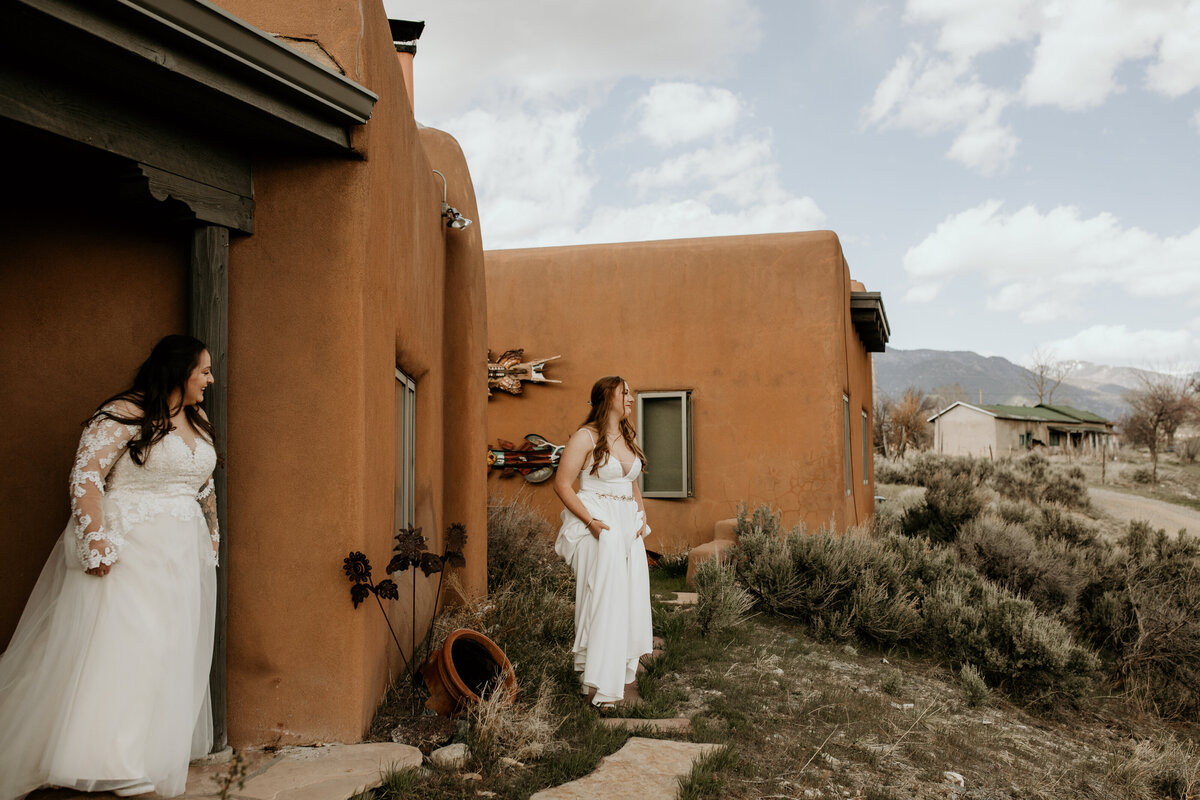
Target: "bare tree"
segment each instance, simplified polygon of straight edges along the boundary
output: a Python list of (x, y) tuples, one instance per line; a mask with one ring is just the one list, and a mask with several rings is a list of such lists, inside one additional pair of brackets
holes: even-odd
[(935, 401), (914, 387), (908, 387), (897, 401), (882, 398), (876, 409), (876, 440), (883, 443), (883, 454), (903, 457), (910, 447), (921, 450), (928, 448), (932, 442), (932, 431), (927, 419), (936, 409)]
[(1026, 371), (1023, 375), (1027, 386), (1037, 398), (1037, 403), (1052, 403), (1055, 392), (1074, 369), (1074, 363), (1058, 359), (1054, 349), (1039, 347), (1034, 352), (1026, 366)]
[(1152, 482), (1157, 484), (1157, 465), (1159, 452), (1172, 442), (1176, 431), (1188, 418), (1200, 413), (1198, 405), (1198, 376), (1182, 376), (1158, 373), (1148, 373), (1142, 376), (1140, 388), (1126, 392), (1125, 399), (1132, 410), (1120, 420), (1121, 431), (1127, 442), (1148, 448), (1152, 461)]

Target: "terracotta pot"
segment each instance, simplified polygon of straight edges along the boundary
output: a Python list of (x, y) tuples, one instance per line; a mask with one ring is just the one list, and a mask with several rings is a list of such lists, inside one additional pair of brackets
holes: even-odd
[(422, 675), (431, 695), (424, 705), (442, 716), (456, 717), (469, 705), (480, 701), (481, 695), (489, 693), (502, 682), (509, 703), (516, 696), (517, 684), (510, 662), (501, 649), (485, 635), (469, 629), (457, 629), (448, 634), (442, 646), (432, 652), (421, 668)]

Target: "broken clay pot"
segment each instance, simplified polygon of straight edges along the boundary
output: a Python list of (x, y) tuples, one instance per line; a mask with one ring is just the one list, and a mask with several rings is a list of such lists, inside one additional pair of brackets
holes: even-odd
[(468, 629), (459, 628), (448, 634), (442, 646), (432, 652), (421, 668), (422, 676), (431, 695), (424, 705), (440, 715), (452, 717), (458, 715), (470, 704), (479, 702), (481, 698), (502, 685), (509, 703), (516, 696), (517, 684), (510, 662), (502, 650), (484, 634)]

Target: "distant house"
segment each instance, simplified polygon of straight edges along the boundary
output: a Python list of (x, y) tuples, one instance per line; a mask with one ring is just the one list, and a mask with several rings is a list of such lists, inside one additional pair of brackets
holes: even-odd
[(1012, 454), (1035, 448), (1045, 448), (1051, 451), (1076, 451), (1102, 447), (1113, 431), (1113, 423), (1095, 414), (1068, 406), (1043, 404), (1033, 406), (988, 405), (958, 402), (930, 417), (928, 421), (934, 424), (934, 451), (950, 455), (995, 456)]

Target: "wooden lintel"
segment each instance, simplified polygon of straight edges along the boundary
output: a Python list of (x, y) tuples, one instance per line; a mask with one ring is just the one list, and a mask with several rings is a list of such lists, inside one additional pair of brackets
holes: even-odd
[(198, 222), (221, 226), (248, 234), (253, 233), (254, 199), (207, 185), (139, 162), (136, 166), (137, 174), (147, 193), (159, 202), (175, 201), (185, 206), (192, 219)]

